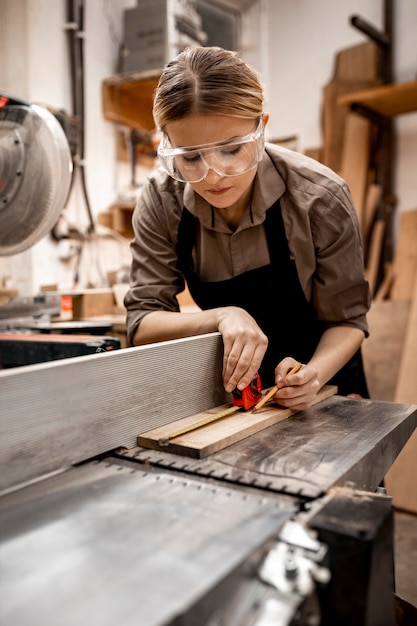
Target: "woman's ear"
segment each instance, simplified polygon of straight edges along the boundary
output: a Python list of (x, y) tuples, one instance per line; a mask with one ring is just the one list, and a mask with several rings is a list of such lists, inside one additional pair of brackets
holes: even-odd
[(268, 123), (269, 119), (270, 118), (269, 113), (265, 112), (262, 117), (263, 119), (263, 123), (264, 127), (266, 127)]

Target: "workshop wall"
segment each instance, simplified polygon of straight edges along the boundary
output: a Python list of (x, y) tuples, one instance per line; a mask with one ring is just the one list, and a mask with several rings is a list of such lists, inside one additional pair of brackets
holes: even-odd
[[(267, 6), (268, 18), (266, 22), (267, 29), (268, 63), (265, 76), (267, 84), (271, 115), (269, 126), (273, 136), (282, 137), (294, 134), (299, 138), (297, 149), (302, 150), (321, 145), (321, 122), (322, 88), (332, 79), (336, 51), (370, 40), (350, 24), (350, 16), (358, 15), (379, 30), (384, 31), (384, 0), (291, 0), (268, 0)], [(398, 197), (398, 214), (403, 210), (409, 210), (417, 207), (417, 194), (414, 175), (417, 170), (417, 113), (410, 113), (399, 117), (395, 120), (398, 136), (395, 187)], [(417, 25), (417, 3), (413, 0), (394, 0), (394, 49), (393, 53), (394, 83), (417, 80), (417, 49), (415, 41), (415, 33)]]
[[(253, 21), (256, 33), (251, 42), (259, 41), (258, 67), (265, 85), (271, 121), (268, 127), (269, 139), (296, 135), (298, 151), (321, 143), (321, 90), (332, 76), (335, 52), (366, 39), (349, 24), (349, 17), (356, 13), (380, 29), (383, 18), (383, 0), (260, 0), (260, 19)], [(0, 0), (0, 88), (22, 98), (71, 111), (71, 102), (64, 0)], [(102, 118), (101, 84), (104, 79), (115, 74), (119, 45), (122, 40), (123, 10), (136, 5), (135, 0), (87, 0), (85, 20), (86, 178), (91, 209), (94, 216), (106, 211), (116, 200), (126, 172), (116, 159), (116, 134), (114, 125)], [(76, 269), (72, 252), (46, 238), (30, 250), (12, 257), (0, 258), (0, 281), (16, 288), (22, 293), (35, 293), (43, 284), (54, 284), (67, 289), (73, 286)], [(124, 271), (129, 262), (128, 242), (111, 235), (100, 226), (97, 236), (86, 241), (80, 261), (78, 288), (104, 286), (108, 271)], [(399, 200), (398, 212), (414, 208), (417, 204), (414, 179), (417, 168), (417, 115), (410, 114), (397, 120), (398, 136), (396, 187)], [(416, 78), (415, 25), (417, 21), (417, 3), (413, 0), (402, 0), (395, 3), (396, 30), (395, 59), (395, 77), (399, 82)], [(88, 225), (88, 217), (80, 183), (76, 181), (65, 215), (68, 222), (84, 233)]]

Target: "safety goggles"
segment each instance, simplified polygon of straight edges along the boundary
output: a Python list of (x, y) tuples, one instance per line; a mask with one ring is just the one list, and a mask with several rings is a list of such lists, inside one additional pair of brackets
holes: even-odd
[(188, 147), (172, 148), (168, 138), (165, 134), (158, 147), (158, 156), (167, 173), (173, 178), (182, 182), (197, 183), (205, 179), (210, 169), (220, 176), (233, 177), (246, 173), (257, 165), (262, 157), (264, 145), (264, 128), (262, 118), (256, 130), (244, 136), (226, 141)]

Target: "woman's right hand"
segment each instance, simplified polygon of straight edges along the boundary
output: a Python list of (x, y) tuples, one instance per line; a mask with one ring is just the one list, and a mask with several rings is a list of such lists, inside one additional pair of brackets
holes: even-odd
[(223, 368), (223, 379), (226, 392), (231, 392), (236, 388), (241, 390), (248, 386), (259, 369), (268, 345), (268, 339), (251, 315), (239, 307), (230, 306), (217, 309), (218, 313), (218, 330), (222, 335), (224, 347)]

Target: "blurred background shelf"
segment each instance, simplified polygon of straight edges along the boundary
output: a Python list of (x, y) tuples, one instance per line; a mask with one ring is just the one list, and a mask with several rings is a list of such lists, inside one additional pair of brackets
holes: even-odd
[(417, 111), (417, 80), (403, 83), (394, 84), (390, 84), (341, 96), (338, 101), (340, 105), (350, 106), (353, 111), (363, 107), (383, 116), (391, 118), (403, 114)]
[(150, 131), (155, 129), (152, 111), (153, 95), (157, 85), (161, 72), (160, 70), (151, 70), (147, 71), (122, 74), (104, 80), (102, 84), (102, 94), (103, 114), (105, 119), (131, 128), (144, 129)]

